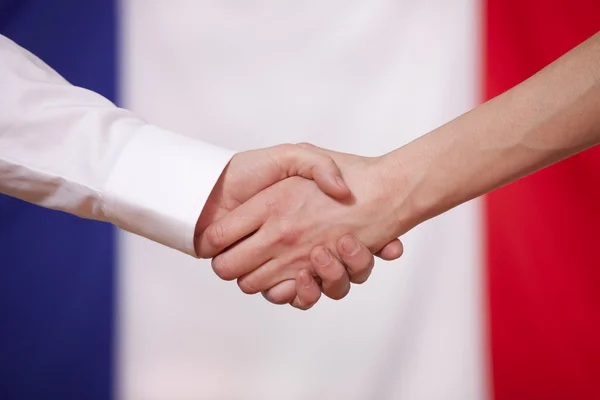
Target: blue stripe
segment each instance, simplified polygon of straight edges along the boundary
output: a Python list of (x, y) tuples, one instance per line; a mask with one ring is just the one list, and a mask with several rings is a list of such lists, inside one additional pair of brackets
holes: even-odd
[[(59, 212), (47, 210), (13, 199), (0, 197), (0, 399), (49, 399), (106, 400), (112, 397), (113, 368), (114, 288), (115, 237), (113, 229), (107, 224), (87, 221)], [(0, 32), (36, 54), (74, 84), (94, 90), (114, 100), (116, 91), (116, 0), (0, 0)]]

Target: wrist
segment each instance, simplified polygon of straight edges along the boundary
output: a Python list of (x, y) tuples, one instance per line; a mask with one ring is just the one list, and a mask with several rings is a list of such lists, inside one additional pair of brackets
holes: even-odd
[(402, 235), (421, 223), (435, 215), (435, 210), (439, 203), (439, 187), (432, 187), (436, 185), (427, 184), (427, 172), (431, 161), (424, 151), (422, 143), (417, 140), (380, 157), (380, 168), (383, 186), (388, 198), (388, 203), (391, 207), (392, 217), (396, 222), (398, 236)]
[(379, 202), (388, 215), (394, 226), (394, 235), (397, 237), (405, 233), (418, 224), (418, 211), (415, 207), (411, 197), (411, 193), (413, 189), (413, 181), (409, 166), (404, 163), (402, 157), (394, 151), (378, 158), (377, 163), (377, 175), (378, 185), (382, 194), (382, 198)]

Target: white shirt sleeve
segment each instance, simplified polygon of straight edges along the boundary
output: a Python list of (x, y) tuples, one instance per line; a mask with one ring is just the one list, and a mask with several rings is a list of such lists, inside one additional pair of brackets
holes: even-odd
[(189, 254), (195, 256), (193, 241), (195, 225), (207, 198), (224, 168), (234, 153), (191, 138), (175, 134), (148, 124), (128, 111), (118, 108), (99, 94), (71, 85), (38, 58), (0, 34), (0, 192), (45, 207), (64, 211), (86, 218), (110, 222), (124, 229)]

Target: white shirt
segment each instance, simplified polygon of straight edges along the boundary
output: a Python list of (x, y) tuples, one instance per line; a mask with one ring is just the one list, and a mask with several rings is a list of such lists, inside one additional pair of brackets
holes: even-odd
[(232, 152), (186, 136), (178, 135), (149, 124), (126, 110), (118, 108), (99, 94), (71, 85), (41, 60), (5, 37), (0, 36), (0, 192), (45, 207), (64, 211), (86, 218), (110, 222), (124, 229), (191, 255), (195, 256), (193, 241), (195, 225), (205, 202), (221, 172), (232, 156)]

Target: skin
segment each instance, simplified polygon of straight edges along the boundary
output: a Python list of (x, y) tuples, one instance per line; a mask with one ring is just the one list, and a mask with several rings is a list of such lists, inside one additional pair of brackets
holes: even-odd
[[(367, 158), (337, 153), (337, 162), (342, 164), (347, 183), (356, 188), (351, 197), (343, 201), (338, 201), (322, 193), (313, 182), (299, 178), (285, 179), (264, 190), (236, 208), (205, 231), (204, 241), (201, 247), (201, 256), (208, 257), (223, 253), (213, 259), (213, 268), (219, 277), (226, 280), (238, 279), (238, 283), (243, 292), (251, 294), (266, 290), (288, 279), (295, 279), (297, 271), (307, 268), (313, 276), (318, 275), (312, 264), (311, 253), (316, 243), (325, 244), (331, 255), (341, 259), (337, 249), (339, 238), (349, 233), (360, 240), (371, 253), (377, 253), (395, 238), (395, 222), (379, 212), (387, 200), (386, 182), (382, 179), (386, 174), (380, 174), (380, 158)], [(353, 279), (362, 283), (370, 272), (357, 271)], [(312, 257), (319, 267), (319, 253), (317, 248)], [(240, 238), (247, 237), (245, 241), (236, 243)], [(364, 220), (371, 220), (371, 224), (364, 224)], [(338, 244), (343, 247), (345, 240)]]
[[(352, 190), (352, 195), (339, 201), (323, 194), (313, 182), (294, 177), (274, 184), (208, 226), (200, 244), (204, 256), (213, 257), (214, 271), (223, 279), (237, 279), (240, 287), (245, 293), (255, 293), (273, 288), (264, 295), (277, 303), (290, 299), (297, 308), (307, 309), (315, 303), (314, 287), (318, 282), (309, 282), (309, 278), (321, 276), (326, 265), (337, 267), (347, 256), (340, 238), (354, 237), (372, 253), (378, 253), (389, 243), (415, 226), (456, 206), (600, 143), (600, 32), (523, 83), (441, 127), (382, 157), (365, 158), (302, 145), (306, 149), (331, 157), (340, 168), (345, 181)], [(368, 277), (367, 267), (354, 279), (360, 283)], [(347, 293), (347, 283), (338, 279), (339, 293)], [(294, 280), (295, 297), (290, 294), (290, 280)]]
[[(224, 170), (208, 198), (196, 227), (196, 254), (201, 257), (206, 257), (207, 253), (202, 244), (205, 237), (218, 237), (222, 234), (213, 223), (241, 205), (258, 193), (278, 182), (292, 176), (301, 177), (296, 181), (299, 186), (297, 190), (310, 179), (329, 198), (343, 201), (350, 198), (351, 194), (339, 168), (330, 156), (321, 151), (302, 145), (285, 144), (264, 149), (250, 151), (236, 154)], [(279, 287), (272, 288), (272, 292), (265, 296), (272, 302), (291, 302), (299, 308), (304, 308), (315, 303), (321, 295), (321, 291), (331, 298), (340, 299), (348, 293), (350, 282), (357, 282), (370, 273), (374, 263), (373, 254), (361, 243), (357, 243), (361, 254), (347, 254), (344, 265), (339, 261), (319, 266), (315, 275), (319, 284), (311, 276), (308, 290), (304, 285), (300, 285), (302, 276), (297, 277), (301, 295), (296, 295), (296, 283), (292, 281)], [(399, 240), (393, 239), (376, 255), (387, 260), (396, 259), (402, 255), (402, 245)], [(227, 280), (225, 274), (220, 275)]]

